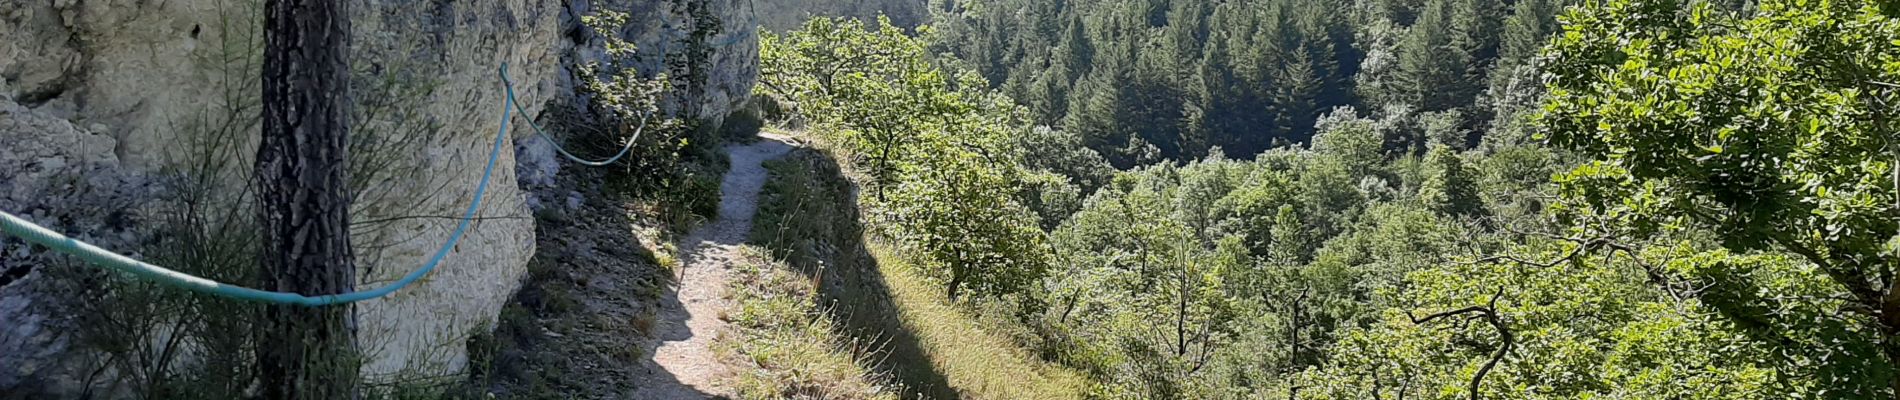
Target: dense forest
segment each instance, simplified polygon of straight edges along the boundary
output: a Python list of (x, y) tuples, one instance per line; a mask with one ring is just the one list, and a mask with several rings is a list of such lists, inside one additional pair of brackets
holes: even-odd
[(1900, 5), (1863, 1), (1768, 0), (1759, 4), (1672, 0), (1352, 0), (1346, 1), (970, 0), (932, 4), (933, 23), (915, 30), (821, 17), (786, 35), (764, 37), (762, 90), (865, 173), (864, 206), (873, 230), (926, 265), (950, 297), (1042, 357), (1086, 372), (1100, 398), (1661, 398), (1678, 399), (1893, 398), (1900, 383), (1900, 200), (1900, 132), (1890, 125), (1900, 80)]
[(1228, 157), (1245, 158), (1279, 145), (1310, 142), (1321, 116), (1343, 106), (1413, 125), (1387, 145), (1423, 152), (1430, 138), (1461, 149), (1477, 141), (1479, 129), (1489, 127), (1497, 115), (1513, 116), (1522, 97), (1536, 90), (1529, 73), (1521, 70), (1555, 28), (1558, 0), (1504, 2), (1488, 0), (1360, 1), (1344, 4), (1321, 1), (1216, 2), (1211, 0), (1155, 1), (1013, 1), (959, 2), (956, 9), (936, 15), (935, 51), (954, 55), (1027, 108), (1037, 124), (1082, 132), (1088, 144), (1122, 168), (1164, 160), (1195, 159), (1219, 147)]

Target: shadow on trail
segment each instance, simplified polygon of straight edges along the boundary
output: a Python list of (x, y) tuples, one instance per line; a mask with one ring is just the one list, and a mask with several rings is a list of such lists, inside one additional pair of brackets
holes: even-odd
[(767, 165), (772, 174), (760, 196), (758, 213), (751, 235), (752, 241), (770, 250), (816, 283), (823, 297), (820, 303), (847, 336), (873, 347), (857, 351), (903, 386), (904, 398), (957, 399), (961, 397), (942, 372), (937, 369), (913, 330), (900, 318), (899, 309), (874, 257), (864, 243), (863, 225), (858, 214), (858, 188), (838, 170), (838, 162), (829, 154), (818, 150), (801, 149)]
[(642, 381), (639, 389), (632, 392), (631, 398), (672, 399), (705, 398), (700, 389), (719, 391), (726, 385), (722, 381), (733, 372), (715, 354), (713, 343), (720, 332), (730, 328), (721, 316), (727, 308), (728, 271), (736, 260), (739, 248), (751, 230), (759, 193), (768, 178), (763, 162), (782, 156), (792, 149), (791, 145), (773, 138), (742, 143), (734, 143), (725, 147), (730, 169), (721, 177), (718, 213), (714, 221), (698, 228), (680, 241), (681, 263), (677, 284), (668, 287), (660, 307), (657, 340), (646, 353), (652, 354), (653, 366), (664, 370), (654, 372), (657, 381)]
[[(561, 398), (594, 399), (627, 398), (626, 393), (643, 385), (682, 386), (678, 378), (664, 370), (652, 368), (651, 332), (674, 321), (658, 321), (657, 309), (677, 300), (663, 295), (673, 280), (635, 233), (660, 224), (651, 213), (632, 206), (639, 203), (627, 189), (606, 183), (625, 178), (598, 168), (564, 168), (552, 184), (521, 182), (536, 206), (535, 246), (522, 287), (504, 308), (493, 337), (471, 339), (469, 360), (475, 385), (498, 398)], [(694, 393), (687, 398), (711, 398), (707, 393)]]

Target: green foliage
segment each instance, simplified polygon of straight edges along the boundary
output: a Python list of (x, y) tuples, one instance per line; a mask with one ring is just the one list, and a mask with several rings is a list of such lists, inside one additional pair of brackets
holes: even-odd
[[(1484, 379), (1477, 393), (1485, 398), (1606, 398), (1767, 399), (1784, 398), (1814, 389), (1783, 373), (1773, 351), (1751, 340), (1699, 302), (1679, 300), (1645, 282), (1646, 276), (1632, 270), (1633, 259), (1613, 256), (1605, 261), (1588, 258), (1541, 267), (1511, 263), (1470, 262), (1439, 265), (1406, 275), (1406, 290), (1397, 294), (1396, 307), (1380, 313), (1376, 324), (1344, 333), (1332, 355), (1334, 363), (1299, 375), (1302, 398), (1363, 398), (1381, 395), (1439, 399), (1464, 399), (1473, 374), (1494, 357), (1502, 344), (1498, 330), (1475, 317), (1455, 316), (1448, 320), (1418, 322), (1428, 314), (1489, 304), (1499, 313), (1515, 345)], [(1512, 252), (1554, 257), (1566, 249), (1534, 244)]]
[(1080, 133), (1089, 148), (1103, 153), (1114, 165), (1123, 168), (1163, 161), (1198, 158), (1217, 148), (1232, 156), (1251, 155), (1282, 141), (1302, 141), (1311, 136), (1315, 119), (1325, 110), (1354, 103), (1350, 79), (1361, 57), (1343, 11), (1335, 4), (1309, 0), (1250, 2), (1116, 0), (1112, 1), (1058, 1), (986, 0), (948, 3), (937, 9), (931, 43), (934, 51), (959, 56), (996, 87), (1024, 103), (1033, 122)]
[[(637, 46), (623, 39), (615, 32), (627, 22), (627, 13), (601, 9), (596, 15), (582, 16), (582, 23), (602, 40), (607, 60), (585, 63), (576, 75), (580, 80), (580, 87), (590, 98), (593, 110), (599, 114), (609, 128), (605, 133), (625, 137), (631, 136), (634, 132), (649, 129), (657, 136), (665, 136), (676, 129), (674, 121), (658, 117), (659, 102), (665, 93), (672, 90), (670, 80), (663, 73), (652, 79), (645, 78), (635, 69), (627, 67), (637, 52)], [(659, 149), (642, 150), (659, 155), (675, 154), (684, 143), (676, 139), (653, 140), (653, 145), (663, 147)], [(637, 160), (642, 157), (628, 157)]]
[[(979, 291), (1019, 301), (1005, 311), (1042, 356), (1088, 371), (1104, 398), (1889, 398), (1900, 348), (1900, 308), (1893, 307), (1900, 266), (1896, 149), (1889, 120), (1900, 80), (1900, 28), (1883, 2), (1790, 0), (1763, 3), (1752, 17), (1713, 3), (1648, 0), (1592, 0), (1557, 18), (1564, 1), (1363, 0), (1344, 7), (1315, 1), (978, 1), (941, 5), (937, 27), (920, 29), (927, 46), (893, 33), (824, 26), (833, 38), (792, 37), (768, 50), (768, 69), (828, 137), (868, 160), (883, 196), (870, 202), (880, 230), (922, 258), (928, 274), (963, 286), (957, 265), (986, 267)], [(880, 79), (820, 84), (821, 72), (855, 68)], [(865, 132), (892, 126), (904, 135), (889, 141)], [(857, 94), (849, 103), (827, 95), (827, 89)], [(930, 59), (922, 47), (957, 59)]]
[[(1282, 144), (1307, 141), (1320, 131), (1314, 124), (1328, 109), (1355, 105), (1370, 109), (1398, 106), (1425, 112), (1459, 111), (1455, 129), (1436, 129), (1435, 133), (1467, 132), (1504, 116), (1507, 123), (1520, 115), (1490, 109), (1484, 101), (1504, 100), (1505, 90), (1535, 86), (1527, 79), (1514, 86), (1512, 77), (1557, 28), (1555, 17), (1563, 1), (1536, 0), (1505, 3), (1489, 0), (1358, 0), (1342, 4), (1310, 0), (1275, 0), (1250, 2), (1113, 0), (1080, 1), (976, 0), (944, 3), (935, 8), (934, 27), (926, 35), (934, 52), (952, 55), (971, 66), (997, 88), (1024, 104), (1033, 122), (1077, 133), (1118, 168), (1194, 159), (1218, 148), (1230, 157), (1245, 157)], [(1427, 148), (1422, 135), (1391, 145), (1410, 145), (1420, 154)], [(1464, 149), (1466, 139), (1439, 142)]]
[[(1540, 66), (1550, 73), (1550, 97), (1541, 120), (1551, 141), (1593, 159), (1560, 178), (1567, 199), (1564, 217), (1583, 234), (1631, 241), (1695, 231), (1712, 233), (1722, 246), (1736, 251), (1785, 251), (1799, 256), (1825, 274), (1845, 299), (1834, 312), (1854, 316), (1867, 340), (1881, 342), (1888, 366), (1865, 372), (1864, 382), (1900, 379), (1893, 366), (1900, 361), (1900, 310), (1893, 301), (1900, 261), (1890, 246), (1900, 227), (1893, 214), (1897, 208), (1894, 127), (1890, 124), (1897, 95), (1891, 82), (1900, 81), (1900, 25), (1892, 16), (1893, 4), (1852, 1), (1776, 1), (1762, 3), (1760, 12), (1749, 18), (1729, 18), (1710, 4), (1641, 0), (1611, 1), (1580, 8), (1563, 17), (1570, 29), (1548, 50)], [(1780, 318), (1782, 311), (1751, 295), (1722, 292), (1719, 287), (1703, 296), (1740, 321)], [(1868, 397), (1887, 390), (1850, 385), (1836, 389)], [(1833, 358), (1828, 363), (1855, 363), (1860, 360)]]
[[(724, 160), (713, 151), (717, 148), (716, 128), (665, 116), (660, 104), (680, 90), (701, 90), (704, 78), (692, 53), (678, 59), (687, 60), (687, 76), (678, 79), (663, 71), (649, 76), (634, 67), (639, 48), (619, 34), (628, 19), (627, 13), (603, 9), (594, 14), (581, 17), (581, 21), (603, 48), (605, 58), (584, 63), (574, 75), (578, 82), (577, 90), (586, 98), (584, 109), (572, 110), (579, 115), (560, 115), (551, 126), (579, 140), (567, 144), (572, 152), (576, 147), (593, 149), (578, 154), (613, 154), (633, 141), (631, 153), (615, 163), (612, 184), (622, 186), (618, 191), (651, 196), (670, 206), (667, 217), (674, 226), (689, 226), (695, 217), (709, 217), (717, 212), (719, 169), (724, 168)], [(692, 13), (696, 21), (711, 17)]]
[[(1386, 2), (1346, 17), (1372, 52), (1355, 79), (1377, 112), (1365, 117), (1345, 107), (1313, 121), (1312, 147), (1264, 151), (1252, 162), (1210, 160), (1135, 168), (1108, 179), (1051, 233), (1056, 268), (1039, 288), (1049, 308), (1029, 323), (1050, 357), (1091, 371), (1106, 397), (1149, 398), (1467, 398), (1759, 398), (1880, 396), (1892, 372), (1880, 355), (1881, 326), (1832, 273), (1845, 263), (1887, 263), (1880, 249), (1894, 229), (1871, 218), (1893, 199), (1883, 152), (1889, 151), (1870, 98), (1887, 95), (1881, 84), (1806, 72), (1844, 65), (1884, 83), (1893, 58), (1871, 49), (1891, 30), (1792, 17), (1742, 26), (1802, 24), (1832, 29), (1781, 40), (1694, 40), (1697, 31), (1660, 29), (1635, 22), (1688, 20), (1699, 14), (1653, 5), (1639, 18), (1618, 7), (1581, 7), (1569, 21), (1597, 31), (1572, 32), (1536, 67), (1527, 63), (1554, 25), (1555, 2), (1521, 2), (1513, 9), (1477, 1)], [(1203, 142), (1211, 149), (1238, 130), (1213, 124), (1220, 102), (1241, 99), (1223, 78), (1322, 76), (1302, 53), (1235, 53), (1236, 36), (1195, 34), (1233, 21), (1230, 6), (1214, 6), (1206, 19), (1191, 17), (1199, 5), (1180, 1), (1157, 21), (1141, 7), (1112, 7), (1093, 18), (1070, 18), (1053, 32), (1089, 42), (1090, 73), (1078, 76), (1062, 124), (1119, 166), (1140, 164), (1148, 146), (1177, 160)], [(1180, 67), (1190, 104), (1175, 115), (1130, 100), (1176, 98), (1141, 84), (1154, 64)], [(1542, 72), (1556, 73), (1546, 124), (1560, 149), (1543, 148), (1527, 123), (1544, 92), (1533, 84)], [(1252, 114), (1276, 130), (1309, 88), (1281, 85), (1255, 96), (1288, 104)], [(1693, 50), (1726, 42), (1722, 57), (1780, 57), (1674, 71)], [(1823, 44), (1868, 61), (1835, 58), (1803, 65), (1784, 43)], [(1816, 249), (1785, 254), (1773, 239), (1736, 246), (1747, 230), (1776, 232)], [(1790, 107), (1793, 117), (1708, 95), (1733, 91), (1773, 104), (1820, 99)], [(1177, 139), (1146, 130), (1157, 114), (1186, 120)], [(1024, 68), (1040, 61), (1030, 52), (976, 64)], [(1726, 68), (1771, 70), (1768, 80), (1736, 79)], [(1869, 25), (1885, 21), (1858, 7), (1835, 7)], [(1569, 149), (1596, 160), (1552, 182), (1552, 175), (1578, 163)], [(1149, 43), (1142, 54), (1175, 54), (1166, 62), (1124, 54)], [(1882, 269), (1869, 269), (1868, 286), (1886, 288)], [(1026, 85), (1031, 111), (1049, 97)], [(943, 44), (967, 57), (992, 50)], [(1231, 59), (1241, 67), (1223, 69), (1195, 63)], [(1052, 54), (1046, 64), (1066, 69), (1072, 58)], [(967, 19), (946, 30), (995, 26)], [(1007, 93), (1020, 73), (998, 72)], [(1155, 37), (1120, 30), (1132, 26), (1152, 27)], [(1549, 205), (1559, 192), (1569, 201), (1553, 211)], [(1689, 90), (1693, 83), (1742, 86)], [(1424, 314), (1482, 308), (1425, 320)], [(1202, 51), (1178, 50), (1199, 39)], [(1818, 114), (1821, 124), (1795, 124)], [(1511, 68), (1492, 77), (1493, 64)], [(1299, 31), (1296, 23), (1272, 35)]]
[(1418, 198), (1429, 208), (1444, 215), (1455, 216), (1482, 216), (1485, 212), (1485, 207), (1479, 195), (1473, 172), (1465, 166), (1459, 155), (1446, 146), (1435, 146), (1427, 154), (1425, 159), (1427, 174), (1419, 190)]
[[(1044, 219), (1025, 205), (1061, 206), (1068, 182), (1037, 177), (1026, 165), (1101, 175), (1099, 162), (1082, 153), (1033, 162), (1023, 148), (1046, 149), (1070, 137), (1024, 129), (1021, 109), (1007, 98), (990, 92), (974, 73), (953, 74), (927, 60), (923, 44), (882, 19), (874, 31), (853, 20), (819, 18), (784, 36), (766, 36), (761, 62), (767, 84), (794, 102), (827, 141), (850, 155), (860, 156), (872, 175), (877, 198), (869, 203), (885, 234), (919, 254), (953, 300), (966, 288), (986, 297), (1018, 293), (1040, 279), (1047, 263), (1040, 227)], [(1036, 190), (1034, 198), (1023, 194)]]
[(1070, 182), (1069, 178), (1055, 173), (1043, 172), (1026, 177), (1023, 190), (1018, 195), (1019, 201), (1037, 216), (1038, 227), (1044, 231), (1053, 229), (1081, 208), (1083, 199), (1080, 188)]
[(799, 30), (781, 36), (766, 34), (762, 40), (761, 65), (763, 80), (780, 95), (798, 102), (801, 115), (826, 127), (828, 138), (854, 155), (867, 158), (869, 167), (881, 186), (891, 184), (899, 167), (897, 163), (919, 132), (946, 121), (932, 120), (923, 116), (960, 114), (962, 105), (958, 93), (948, 92), (945, 74), (927, 61), (921, 44), (881, 18), (876, 30), (869, 30), (859, 21), (816, 17)]
[(1560, 3), (1549, 0), (1526, 0), (1513, 3), (1510, 15), (1503, 23), (1500, 44), (1501, 62), (1508, 65), (1526, 62), (1550, 41), (1550, 34), (1558, 30), (1556, 18), (1559, 13)]
[(1342, 153), (1300, 151), (1263, 155), (1260, 161), (1245, 163), (1214, 158), (1178, 168), (1165, 165), (1124, 173), (1097, 193), (1054, 234), (1058, 257), (1066, 269), (1052, 275), (1045, 285), (1057, 303), (1039, 324), (1050, 325), (1046, 339), (1064, 344), (1058, 358), (1096, 372), (1111, 397), (1167, 398), (1239, 396), (1264, 390), (1306, 368), (1325, 366), (1338, 331), (1373, 322), (1377, 311), (1392, 304), (1386, 291), (1403, 287), (1402, 275), (1440, 262), (1468, 238), (1448, 220), (1404, 202), (1363, 203), (1355, 186), (1333, 183), (1383, 179), (1371, 175), (1386, 168), (1377, 158), (1362, 174), (1347, 173)]
[(1344, 162), (1349, 170), (1356, 174), (1367, 174), (1382, 166), (1385, 160), (1384, 147), (1384, 138), (1375, 121), (1358, 117), (1351, 107), (1343, 107), (1334, 110), (1319, 121), (1317, 134), (1313, 139), (1311, 148), (1319, 153), (1331, 156)]
[(1395, 96), (1384, 101), (1416, 105), (1425, 110), (1441, 110), (1459, 106), (1461, 100), (1469, 98), (1469, 94), (1462, 92), (1471, 86), (1463, 82), (1465, 69), (1474, 61), (1475, 56), (1470, 49), (1455, 45), (1454, 41), (1462, 39), (1455, 36), (1452, 6), (1457, 3), (1449, 0), (1436, 0), (1427, 2), (1417, 21), (1398, 44)]
[(953, 301), (966, 286), (981, 295), (999, 295), (1019, 292), (1041, 278), (1045, 263), (1041, 235), (1035, 215), (1013, 199), (1013, 178), (989, 167), (994, 164), (977, 153), (962, 151), (925, 151), (907, 161), (904, 181), (892, 190), (888, 199), (873, 203), (883, 211), (882, 218), (892, 224), (891, 235), (935, 264), (933, 277), (943, 280)]

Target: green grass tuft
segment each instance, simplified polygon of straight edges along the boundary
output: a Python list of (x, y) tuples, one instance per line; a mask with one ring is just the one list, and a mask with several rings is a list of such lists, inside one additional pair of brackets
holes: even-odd
[(735, 332), (717, 339), (715, 350), (735, 365), (756, 367), (737, 375), (733, 386), (741, 399), (898, 399), (896, 391), (886, 386), (888, 378), (876, 373), (865, 360), (870, 359), (867, 346), (840, 334), (830, 319), (816, 308), (812, 283), (780, 262), (771, 261), (763, 251), (747, 247), (727, 289), (734, 308), (727, 313)]
[(1091, 384), (1079, 371), (1040, 359), (976, 317), (956, 307), (945, 296), (941, 286), (930, 281), (888, 246), (873, 243), (867, 247), (878, 261), (885, 282), (906, 329), (917, 337), (921, 346), (930, 356), (930, 363), (966, 398), (985, 399), (1082, 399)]

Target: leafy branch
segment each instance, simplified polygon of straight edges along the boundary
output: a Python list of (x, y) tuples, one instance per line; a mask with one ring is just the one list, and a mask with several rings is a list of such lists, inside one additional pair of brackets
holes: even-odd
[(1469, 386), (1469, 399), (1478, 400), (1482, 398), (1479, 389), (1484, 378), (1513, 348), (1515, 344), (1515, 337), (1503, 320), (1502, 316), (1496, 309), (1497, 302), (1504, 292), (1504, 288), (1500, 287), (1485, 306), (1474, 306), (1432, 314), (1421, 318), (1407, 314), (1415, 325), (1423, 325), (1435, 320), (1464, 315), (1475, 315), (1488, 323), (1497, 331), (1501, 345), (1493, 355), (1474, 375)]

